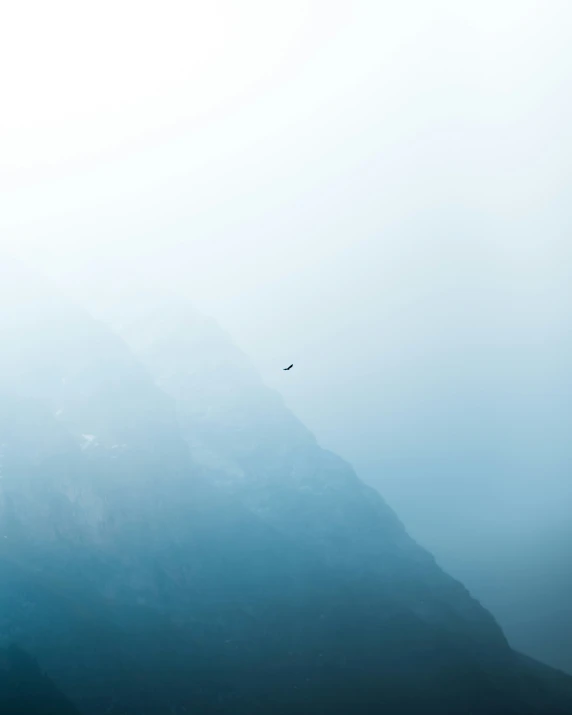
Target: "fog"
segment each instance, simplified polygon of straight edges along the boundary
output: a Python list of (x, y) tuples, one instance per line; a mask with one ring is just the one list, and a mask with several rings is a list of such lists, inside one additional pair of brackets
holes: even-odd
[(569, 40), (572, 9), (568, 2), (518, 0), (377, 2), (222, 0), (210, 3), (148, 2), (14, 4), (2, 26), (3, 109), (1, 123), (2, 240), (6, 249), (58, 281), (72, 297), (104, 293), (110, 281), (132, 278), (176, 290), (221, 324), (324, 446), (349, 459), (363, 479), (380, 490), (410, 531), (497, 616), (514, 646), (572, 672), (571, 553), (572, 301), (569, 189), (572, 51)]

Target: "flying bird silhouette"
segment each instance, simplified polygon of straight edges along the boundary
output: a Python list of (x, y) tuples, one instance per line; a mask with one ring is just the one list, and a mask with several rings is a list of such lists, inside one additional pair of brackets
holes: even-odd
[(293, 364), (290, 365), (286, 368), (282, 369), (286, 371), (287, 371), (291, 369), (293, 366)]

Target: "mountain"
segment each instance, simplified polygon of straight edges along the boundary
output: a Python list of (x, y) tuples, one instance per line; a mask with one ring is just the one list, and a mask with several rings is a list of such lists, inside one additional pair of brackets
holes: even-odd
[(312, 435), (262, 383), (249, 362), (214, 322), (201, 317), (179, 299), (106, 294), (111, 298), (92, 307), (95, 319), (15, 264), (4, 264), (0, 284), (0, 327), (6, 347), (0, 358), (0, 644), (14, 642), (34, 654), (47, 672), (85, 715), (108, 713), (161, 715), (166, 712), (316, 714), (391, 712), (407, 714), (562, 715), (572, 712), (571, 679), (513, 653), (493, 618), (415, 542), (377, 493), (363, 484), (345, 461), (321, 449)]

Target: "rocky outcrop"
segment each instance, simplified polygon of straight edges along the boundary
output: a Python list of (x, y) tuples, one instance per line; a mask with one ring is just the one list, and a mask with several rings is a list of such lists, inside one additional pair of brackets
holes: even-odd
[(4, 650), (0, 650), (0, 711), (5, 715), (80, 715), (74, 707), (59, 691), (50, 680), (40, 669), (36, 661), (15, 645), (11, 645)]

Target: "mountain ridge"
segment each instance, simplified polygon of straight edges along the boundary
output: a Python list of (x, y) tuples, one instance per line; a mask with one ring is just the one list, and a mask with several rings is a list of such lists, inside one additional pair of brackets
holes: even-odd
[(0, 644), (14, 638), (37, 657), (85, 715), (112, 712), (152, 715), (193, 710), (203, 713), (365, 713), (392, 710), (408, 714), (567, 715), (572, 701), (552, 671), (535, 668), (512, 652), (495, 620), (414, 541), (378, 493), (363, 484), (346, 462), (320, 448), (312, 434), (285, 408), (282, 400), (263, 385), (256, 372), (217, 326), (177, 301), (162, 301), (151, 307), (113, 298), (109, 312), (93, 310), (97, 320), (60, 298), (44, 299), (46, 286), (28, 288), (20, 276), (16, 293), (4, 281), (0, 321), (13, 353), (3, 355), (0, 374), (0, 442), (3, 456), (0, 492), (0, 602)]

